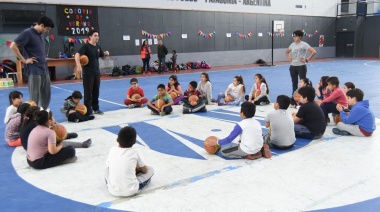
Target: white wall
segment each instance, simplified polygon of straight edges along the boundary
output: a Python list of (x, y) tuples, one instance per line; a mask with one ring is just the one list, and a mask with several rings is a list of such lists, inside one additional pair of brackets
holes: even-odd
[[(295, 15), (320, 16), (329, 17), (336, 17), (336, 7), (337, 3), (340, 3), (340, 0), (106, 0), (84, 0), (80, 1), (74, 0), (23, 0), (16, 3), (20, 3), (56, 4), (77, 5), (105, 6), (118, 7), (146, 8), (159, 9), (196, 10), (205, 11), (216, 11), (233, 12), (256, 13), (276, 14)], [(269, 6), (244, 5), (244, 2), (259, 2), (259, 4), (266, 3), (271, 5)], [(302, 8), (296, 8), (296, 5), (302, 5)], [(17, 2), (7, 0), (2, 2)], [(217, 2), (234, 2), (232, 3), (219, 3)]]

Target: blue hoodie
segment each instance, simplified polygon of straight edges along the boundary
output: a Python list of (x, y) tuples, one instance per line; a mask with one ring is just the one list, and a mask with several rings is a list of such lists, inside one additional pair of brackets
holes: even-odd
[(343, 110), (340, 113), (341, 118), (343, 123), (347, 124), (351, 124), (358, 125), (363, 130), (369, 133), (372, 133), (376, 128), (375, 121), (375, 117), (373, 113), (369, 108), (369, 101), (367, 100), (362, 100), (364, 101), (357, 102), (352, 108), (348, 116)]

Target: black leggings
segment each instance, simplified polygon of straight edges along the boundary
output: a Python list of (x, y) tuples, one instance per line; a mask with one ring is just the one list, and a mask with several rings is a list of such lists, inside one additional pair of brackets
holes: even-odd
[(142, 58), (143, 63), (143, 67), (142, 68), (144, 69), (145, 73), (148, 73), (150, 69), (150, 63), (149, 65), (150, 57), (147, 58), (143, 59)]
[[(171, 113), (173, 109), (172, 108), (171, 106), (166, 106), (163, 111), (163, 113), (164, 111), (166, 115)], [(156, 114), (159, 114), (159, 112), (155, 109), (151, 107), (148, 105), (147, 107)]]
[(300, 79), (305, 78), (306, 78), (307, 69), (306, 65), (301, 65), (303, 66), (290, 66), (290, 73), (292, 81), (292, 96), (297, 89), (298, 87), (298, 75)]
[(64, 161), (75, 156), (75, 149), (71, 146), (67, 146), (69, 147), (64, 147), (57, 153), (53, 155), (48, 152), (41, 158), (33, 161), (29, 161), (31, 160), (27, 159), (28, 164), (32, 167), (36, 169), (44, 169), (54, 167), (60, 165)]
[(89, 116), (83, 115), (77, 112), (73, 113), (72, 113), (68, 115), (68, 121), (73, 122), (75, 122), (76, 119), (78, 119), (80, 123), (81, 122), (90, 120), (89, 119)]

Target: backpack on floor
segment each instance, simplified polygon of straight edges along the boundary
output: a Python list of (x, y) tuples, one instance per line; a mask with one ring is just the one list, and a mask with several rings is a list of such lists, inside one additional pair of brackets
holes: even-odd
[(112, 76), (115, 77), (121, 76), (122, 74), (121, 68), (119, 66), (115, 66), (112, 70)]

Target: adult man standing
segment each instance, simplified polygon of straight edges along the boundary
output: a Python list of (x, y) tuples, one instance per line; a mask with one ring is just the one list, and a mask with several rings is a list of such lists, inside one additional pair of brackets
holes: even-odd
[(84, 103), (87, 108), (87, 115), (93, 115), (93, 113), (101, 115), (105, 114), (99, 109), (99, 100), (100, 80), (99, 57), (109, 56), (109, 51), (102, 51), (101, 47), (97, 44), (99, 40), (99, 34), (97, 30), (91, 29), (88, 34), (89, 39), (87, 43), (83, 45), (75, 55), (75, 59), (78, 73), (82, 73), (82, 67), (80, 63), (80, 56), (85, 55), (88, 57), (89, 61), (87, 65), (83, 66), (83, 71), (82, 75), (83, 77), (84, 99)]
[[(302, 38), (304, 34), (301, 30), (297, 30), (295, 31), (294, 31), (292, 36), (294, 41), (289, 47), (286, 51), (286, 55), (289, 60), (291, 63), (290, 69), (290, 74), (292, 81), (292, 91), (293, 89), (292, 95), (293, 97), (293, 93), (297, 90), (298, 86), (298, 75), (300, 79), (305, 78), (306, 78), (307, 69), (306, 65), (309, 61), (316, 53), (316, 52), (310, 45), (305, 42), (301, 41)], [(306, 57), (307, 51), (307, 49), (310, 53), (309, 57)]]
[(50, 78), (46, 60), (44, 34), (50, 31), (54, 26), (54, 22), (49, 18), (44, 16), (39, 19), (38, 24), (33, 27), (26, 29), (18, 35), (18, 37), (11, 43), (10, 48), (12, 51), (23, 64), (24, 62), (24, 68), (26, 73), (28, 77), (28, 87), (30, 99), (36, 102), (38, 106), (42, 107), (45, 109), (47, 109), (50, 103), (51, 95)]
[(165, 72), (165, 66), (166, 68), (165, 62), (165, 58), (168, 53), (168, 49), (163, 45), (162, 40), (159, 40), (158, 42), (157, 51), (159, 63), (158, 73), (163, 73), (164, 70)]

